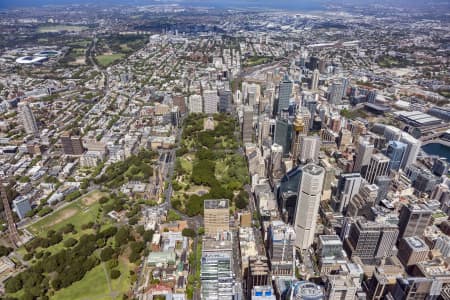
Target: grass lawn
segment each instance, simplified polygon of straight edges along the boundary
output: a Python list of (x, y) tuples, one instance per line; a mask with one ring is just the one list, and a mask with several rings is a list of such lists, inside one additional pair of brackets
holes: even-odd
[(62, 209), (42, 218), (37, 222), (26, 228), (35, 235), (46, 234), (49, 229), (58, 230), (67, 224), (72, 223), (79, 232), (81, 229), (81, 225), (85, 224), (91, 221), (95, 221), (100, 205), (98, 202), (99, 199), (108, 194), (98, 191), (94, 191), (74, 201)]
[(133, 50), (126, 44), (121, 44), (120, 46), (121, 50), (125, 52), (129, 52)]
[(119, 264), (118, 268), (122, 275), (117, 279), (110, 281), (112, 291), (108, 284), (107, 272), (105, 272), (106, 266), (105, 267), (101, 264), (97, 266), (87, 273), (83, 279), (72, 284), (72, 285), (57, 292), (50, 298), (56, 300), (78, 300), (93, 299), (98, 300), (121, 299), (123, 294), (129, 290), (131, 286), (129, 271), (132, 269), (132, 265), (123, 259), (119, 259)]
[(193, 169), (192, 159), (191, 161), (185, 158), (185, 156), (181, 157), (180, 156), (180, 161), (182, 169), (186, 172), (192, 173), (192, 167)]
[(122, 59), (125, 55), (120, 53), (118, 54), (109, 54), (99, 55), (95, 57), (95, 58), (100, 65), (104, 67), (106, 67), (110, 65), (118, 60)]
[(77, 41), (69, 43), (68, 46), (75, 47), (80, 47), (84, 48), (88, 46), (91, 42), (92, 41), (86, 40), (80, 40), (82, 41)]
[(84, 26), (68, 25), (41, 25), (43, 26), (39, 26), (37, 30), (40, 33), (51, 33), (64, 31), (68, 31), (79, 32), (84, 30), (88, 28), (89, 27)]

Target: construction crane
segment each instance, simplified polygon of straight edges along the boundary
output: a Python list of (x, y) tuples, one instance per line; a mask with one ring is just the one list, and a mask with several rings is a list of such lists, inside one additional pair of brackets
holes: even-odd
[(13, 247), (16, 248), (18, 247), (20, 243), (20, 238), (13, 217), (10, 205), (8, 199), (8, 197), (6, 189), (7, 182), (0, 175), (0, 196), (2, 200), (5, 215), (7, 220), (8, 226), (8, 232), (9, 238)]

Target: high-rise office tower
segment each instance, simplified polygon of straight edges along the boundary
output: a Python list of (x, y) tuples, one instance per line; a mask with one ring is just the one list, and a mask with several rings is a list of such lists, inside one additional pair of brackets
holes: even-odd
[(243, 82), (242, 84), (242, 88), (244, 103), (251, 106), (256, 105), (260, 102), (261, 90), (260, 84)]
[(305, 162), (311, 161), (317, 163), (318, 161), (318, 157), (321, 145), (321, 140), (319, 136), (300, 136), (300, 144), (298, 158), (302, 164), (307, 163)]
[(398, 141), (391, 141), (388, 143), (388, 147), (386, 151), (386, 156), (390, 159), (389, 168), (395, 170), (399, 170), (404, 154), (406, 150), (407, 145), (403, 143)]
[(299, 183), (301, 179), (302, 171), (302, 167), (299, 165), (292, 169), (287, 172), (280, 180), (279, 185), (277, 196), (278, 206), (280, 210), (281, 216), (284, 221), (289, 224), (294, 224), (295, 220), (295, 214), (298, 201), (298, 191)]
[(377, 94), (376, 96), (376, 91), (374, 90), (370, 90), (367, 95), (367, 102), (371, 103), (375, 103), (376, 98)]
[(233, 254), (228, 251), (210, 251), (206, 252), (202, 252), (200, 277), (201, 279), (201, 299), (216, 300), (227, 299), (231, 300), (236, 296), (235, 287), (235, 275), (233, 271)]
[(329, 126), (331, 130), (337, 133), (341, 130), (341, 124), (342, 126), (341, 117), (339, 115), (335, 115), (330, 118), (330, 126)]
[(261, 147), (263, 144), (267, 146), (271, 145), (270, 132), (270, 118), (265, 114), (261, 114), (258, 119), (258, 145)]
[(332, 165), (331, 163), (326, 160), (322, 159), (319, 160), (319, 165), (323, 167), (325, 170), (324, 181), (323, 185), (322, 200), (330, 200), (331, 196), (331, 191), (332, 183), (334, 182), (335, 178), (335, 169)]
[(418, 192), (425, 193), (431, 193), (434, 188), (439, 182), (440, 179), (429, 171), (430, 170), (426, 170), (426, 172), (420, 172), (417, 177), (414, 181), (412, 185)]
[(253, 108), (250, 106), (244, 106), (243, 114), (242, 133), (243, 143), (251, 143), (253, 140)]
[(430, 294), (435, 288), (436, 290), (433, 278), (417, 277), (407, 277), (409, 278), (397, 277), (395, 285), (392, 292), (391, 298), (387, 299), (403, 300), (438, 299), (438, 295), (431, 296)]
[(203, 93), (204, 113), (208, 114), (212, 114), (217, 113), (218, 109), (219, 97), (216, 90), (204, 90)]
[(178, 106), (180, 112), (183, 116), (187, 111), (186, 103), (185, 101), (185, 97), (180, 95), (175, 95), (172, 100), (174, 106)]
[(283, 155), (287, 157), (289, 153), (291, 148), (293, 129), (293, 126), (291, 122), (286, 119), (277, 119), (275, 128), (274, 143), (275, 143), (282, 146), (283, 148)]
[(401, 128), (400, 130), (399, 128), (389, 125), (385, 125), (384, 128), (383, 136), (384, 136), (387, 142), (394, 141), (398, 141), (400, 138), (402, 134)]
[(25, 130), (27, 134), (37, 134), (38, 132), (38, 128), (36, 120), (32, 111), (28, 103), (22, 102), (21, 101), (18, 105), (18, 111), (22, 121)]
[(294, 163), (295, 164), (297, 163), (300, 145), (300, 137), (305, 134), (304, 133), (305, 129), (305, 124), (303, 118), (301, 114), (297, 114), (293, 123), (293, 129), (294, 137), (293, 139), (291, 152)]
[(352, 217), (356, 218), (358, 216), (363, 216), (370, 219), (372, 213), (372, 209), (375, 203), (378, 192), (378, 187), (374, 184), (363, 184), (358, 193), (349, 201), (346, 212), (346, 217)]
[(399, 251), (398, 252), (398, 257), (405, 267), (409, 267), (414, 265), (422, 261), (426, 261), (428, 258), (429, 248), (425, 242), (420, 238), (416, 236), (408, 237), (400, 239), (398, 246)]
[(360, 137), (358, 141), (358, 144), (356, 150), (356, 154), (353, 168), (353, 172), (360, 172), (363, 176), (366, 172), (368, 164), (369, 166), (371, 156), (372, 156), (374, 149), (374, 145), (367, 140), (362, 137)]
[(253, 288), (259, 286), (266, 286), (271, 284), (270, 271), (267, 259), (265, 256), (259, 256), (255, 257), (249, 257), (249, 264), (246, 285), (247, 296), (250, 296)]
[(375, 178), (374, 184), (378, 186), (378, 195), (377, 195), (375, 203), (378, 204), (383, 200), (386, 199), (387, 193), (388, 193), (391, 182), (392, 181), (390, 177), (386, 176), (379, 176)]
[(362, 219), (358, 219), (357, 221), (351, 224), (349, 233), (344, 243), (344, 248), (350, 257), (357, 256), (363, 260), (379, 259), (385, 257), (389, 257), (393, 255), (393, 249), (397, 240), (399, 231), (397, 226), (389, 223), (380, 223), (369, 221)]
[(432, 170), (432, 171), (435, 175), (440, 176), (447, 175), (448, 173), (449, 166), (448, 162), (444, 159), (442, 158), (438, 158), (440, 159), (436, 159), (433, 165)]
[(227, 113), (231, 112), (232, 100), (232, 92), (228, 89), (224, 90), (220, 90), (219, 93), (219, 112), (226, 113)]
[(432, 193), (431, 194), (430, 199), (436, 200), (438, 201), (442, 204), (447, 203), (450, 198), (450, 189), (448, 185), (442, 183), (435, 186)]
[(319, 78), (320, 74), (318, 69), (315, 69), (313, 72), (311, 82), (311, 90), (316, 91), (318, 88), (319, 82)]
[(356, 293), (358, 288), (350, 277), (346, 275), (328, 275), (327, 278), (325, 292), (326, 290), (326, 299), (354, 300), (356, 299)]
[(429, 225), (433, 211), (425, 205), (421, 204), (410, 204), (408, 205), (403, 205), (400, 211), (399, 216), (399, 238), (402, 238), (414, 236), (422, 237), (426, 227)]
[(292, 92), (293, 87), (293, 83), (289, 78), (287, 74), (284, 77), (282, 82), (280, 82), (279, 87), (279, 92), (278, 101), (277, 112), (275, 112), (279, 115), (283, 109), (287, 109), (289, 106), (289, 102)]
[(399, 142), (401, 142), (407, 145), (406, 148), (405, 153), (404, 153), (401, 165), (401, 169), (405, 169), (406, 167), (415, 163), (421, 147), (421, 141), (415, 138), (408, 134), (403, 132)]
[(30, 199), (27, 197), (23, 196), (19, 196), (13, 200), (13, 206), (14, 210), (21, 220), (25, 218), (27, 213), (32, 210), (30, 203)]
[(337, 105), (341, 104), (343, 92), (343, 87), (342, 83), (338, 82), (334, 82), (329, 88), (328, 93), (328, 102), (333, 105)]
[(315, 115), (316, 114), (317, 102), (315, 99), (306, 99), (305, 101), (304, 99), (303, 105), (307, 108), (310, 113), (309, 128), (310, 129), (312, 129)]
[(269, 171), (272, 177), (275, 178), (279, 179), (281, 178), (283, 174), (282, 164), (283, 152), (283, 147), (277, 144), (273, 144), (271, 147), (269, 170)]
[(201, 96), (199, 95), (193, 95), (189, 97), (189, 112), (192, 113), (202, 113), (203, 111), (203, 100)]
[(295, 259), (294, 251), (295, 233), (293, 227), (281, 221), (275, 220), (270, 224), (267, 235), (268, 235), (267, 242), (268, 256), (270, 260), (271, 269), (272, 275), (279, 276), (290, 276), (294, 274), (293, 263)]
[(351, 199), (359, 192), (363, 179), (359, 173), (348, 173), (346, 174), (340, 174), (339, 178), (336, 191), (335, 200), (334, 200), (338, 205), (338, 210), (344, 214)]
[(63, 149), (63, 153), (67, 155), (81, 155), (84, 153), (84, 149), (85, 150), (83, 146), (81, 137), (77, 136), (72, 136), (67, 132), (66, 132), (61, 135), (60, 140)]
[(370, 158), (370, 162), (365, 175), (365, 179), (371, 184), (373, 184), (375, 180), (376, 177), (380, 176), (384, 176), (388, 175), (389, 171), (389, 158), (388, 158), (384, 155), (380, 153), (377, 153)]
[(349, 130), (342, 128), (339, 133), (339, 136), (338, 145), (341, 150), (344, 149), (345, 149), (346, 146), (352, 145), (352, 134)]
[(342, 81), (342, 94), (341, 98), (343, 98), (347, 96), (347, 90), (349, 86), (350, 82), (348, 78), (343, 78)]
[(204, 217), (205, 235), (214, 237), (223, 232), (229, 231), (229, 199), (213, 199), (211, 200), (204, 200)]
[(312, 245), (316, 227), (316, 221), (320, 204), (323, 184), (325, 170), (323, 168), (315, 164), (308, 164), (302, 168), (301, 179), (298, 188), (298, 199), (297, 203), (295, 224), (296, 240), (295, 244), (298, 249), (307, 250)]
[(319, 261), (318, 265), (320, 272), (321, 276), (326, 275), (338, 270), (340, 268), (341, 264), (346, 262), (346, 254), (343, 248), (343, 244), (339, 236), (335, 235), (320, 235), (318, 242), (318, 255)]

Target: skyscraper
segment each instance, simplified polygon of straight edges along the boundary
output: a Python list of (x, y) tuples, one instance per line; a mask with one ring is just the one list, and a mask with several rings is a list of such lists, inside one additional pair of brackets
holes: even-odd
[(310, 113), (309, 128), (310, 129), (312, 129), (317, 106), (317, 101), (313, 99), (306, 99), (303, 103)]
[(363, 216), (370, 219), (372, 213), (372, 209), (375, 203), (378, 192), (378, 187), (374, 184), (363, 184), (360, 189), (358, 193), (349, 201), (346, 212), (346, 217), (352, 217)]
[(204, 219), (205, 233), (206, 235), (214, 237), (221, 233), (229, 230), (229, 199), (214, 199), (212, 200), (204, 200)]
[(273, 144), (271, 147), (269, 170), (269, 171), (272, 177), (280, 179), (281, 178), (283, 173), (282, 168), (282, 164), (283, 150), (282, 146), (281, 146), (277, 144)]
[(189, 97), (189, 112), (192, 113), (202, 113), (203, 111), (203, 100), (201, 96), (199, 95), (193, 95)]
[(421, 142), (415, 138), (408, 134), (402, 131), (402, 135), (399, 141), (407, 145), (406, 148), (405, 153), (404, 153), (401, 165), (401, 169), (404, 169), (408, 166), (414, 164), (416, 161), (417, 155), (419, 154), (421, 146)]
[(274, 143), (275, 143), (282, 146), (283, 148), (283, 155), (286, 156), (289, 154), (291, 147), (293, 130), (293, 126), (291, 122), (286, 119), (277, 119), (275, 129)]
[(349, 234), (344, 243), (344, 248), (350, 257), (357, 256), (364, 260), (381, 259), (379, 258), (388, 257), (393, 255), (393, 249), (397, 240), (399, 231), (397, 226), (389, 223), (380, 223), (369, 221), (362, 219), (358, 219), (357, 221), (351, 224)]
[(398, 141), (390, 141), (387, 148), (386, 152), (386, 156), (390, 159), (389, 168), (395, 170), (399, 170), (404, 154), (406, 150), (407, 145), (403, 143)]
[(289, 276), (294, 274), (293, 263), (295, 258), (294, 251), (295, 233), (293, 228), (289, 225), (281, 221), (275, 220), (270, 225), (268, 231), (268, 236), (267, 240), (268, 246), (268, 256), (270, 260), (272, 274), (281, 276), (282, 275)]
[(220, 90), (219, 93), (219, 112), (225, 113), (229, 113), (231, 111), (232, 99), (232, 92), (228, 89), (224, 90)]
[(253, 108), (250, 106), (244, 106), (243, 114), (242, 133), (243, 143), (251, 143), (253, 140)]
[(356, 299), (356, 293), (358, 288), (354, 282), (352, 281), (350, 277), (343, 274), (337, 275), (328, 275), (326, 285), (326, 299), (354, 300)]
[(219, 97), (216, 90), (204, 90), (203, 93), (204, 113), (208, 114), (212, 114), (217, 113), (218, 109)]
[(392, 141), (398, 141), (400, 138), (402, 134), (402, 131), (398, 128), (390, 125), (386, 125), (384, 128), (383, 136), (385, 137), (387, 142)]
[(18, 105), (18, 111), (22, 121), (24, 127), (27, 134), (37, 134), (38, 132), (38, 128), (36, 120), (32, 111), (28, 103), (22, 102), (21, 101)]
[(339, 135), (338, 145), (341, 150), (345, 148), (347, 146), (352, 145), (352, 135), (350, 131), (344, 128), (341, 128)]
[(399, 300), (420, 299), (438, 299), (437, 295), (433, 296), (429, 294), (435, 289), (435, 282), (432, 278), (418, 277), (410, 277), (406, 278), (398, 277), (396, 280), (396, 284), (393, 289), (391, 299)]
[(449, 167), (449, 166), (448, 162), (444, 159), (442, 158), (438, 158), (440, 159), (436, 159), (433, 165), (432, 170), (432, 171), (435, 175), (440, 176), (447, 175)]
[(351, 199), (359, 192), (363, 179), (359, 173), (348, 173), (346, 174), (341, 174), (339, 178), (337, 188), (337, 192), (335, 196), (335, 202), (337, 202), (339, 206), (338, 207), (339, 211), (345, 213), (347, 207)]
[(420, 238), (416, 236), (406, 237), (407, 238), (400, 239), (398, 247), (399, 249), (398, 257), (405, 267), (409, 267), (418, 263), (418, 262), (425, 261), (428, 259), (429, 248), (427, 244)]
[(365, 175), (365, 179), (371, 184), (373, 184), (375, 180), (376, 177), (381, 176), (385, 176), (388, 174), (389, 170), (389, 158), (388, 158), (384, 155), (380, 153), (377, 153), (370, 158), (370, 162)]
[(250, 296), (253, 288), (257, 286), (268, 286), (271, 282), (270, 271), (267, 259), (265, 256), (259, 256), (255, 257), (249, 257), (249, 263), (246, 286), (247, 296)]
[(292, 149), (291, 151), (294, 164), (298, 163), (297, 162), (299, 152), (300, 144), (300, 139), (303, 134), (304, 134), (305, 128), (305, 124), (303, 118), (301, 114), (297, 114), (293, 123), (293, 127), (294, 131), (293, 130), (294, 135), (292, 145), (291, 144)]
[(21, 220), (25, 218), (27, 213), (32, 210), (30, 203), (29, 198), (24, 196), (19, 196), (13, 200), (13, 207), (15, 211)]
[(278, 193), (277, 198), (278, 202), (278, 206), (281, 211), (282, 219), (286, 222), (290, 224), (295, 224), (295, 215), (298, 202), (298, 192), (299, 184), (301, 180), (302, 172), (302, 167), (299, 165), (292, 169), (287, 172), (281, 179), (279, 183)]
[(423, 233), (430, 222), (431, 216), (433, 212), (431, 209), (422, 204), (411, 204), (402, 206), (399, 216), (399, 238), (402, 238), (414, 236), (422, 237)]
[(318, 69), (315, 69), (313, 72), (312, 76), (311, 85), (311, 90), (316, 91), (318, 89), (319, 79), (320, 74)]
[(390, 177), (386, 176), (378, 176), (377, 178), (376, 176), (374, 183), (379, 187), (378, 192), (375, 203), (378, 204), (383, 200), (385, 199), (389, 190), (390, 185), (391, 181)]
[(360, 136), (356, 150), (356, 153), (355, 160), (353, 168), (353, 172), (359, 172), (363, 175), (365, 174), (368, 164), (369, 166), (370, 161), (370, 157), (372, 156), (374, 149), (374, 145), (372, 144), (367, 140)]
[(324, 176), (325, 172), (323, 168), (315, 164), (308, 164), (302, 168), (301, 178), (298, 189), (298, 199), (297, 203), (295, 224), (296, 240), (295, 245), (298, 249), (305, 250), (307, 249), (312, 245), (314, 237), (317, 217), (321, 198)]
[(202, 252), (200, 276), (201, 280), (201, 299), (209, 299), (213, 300), (228, 299), (233, 299), (235, 295), (235, 275), (233, 271), (233, 256), (231, 251), (224, 251), (219, 250), (215, 251), (204, 251)]
[(310, 160), (316, 163), (318, 162), (318, 157), (321, 145), (321, 140), (319, 136), (301, 136), (300, 139), (300, 143), (298, 159), (299, 159), (301, 163), (305, 163)]
[(279, 115), (283, 109), (287, 109), (289, 106), (289, 101), (292, 93), (293, 83), (289, 78), (287, 74), (285, 74), (285, 75), (282, 82), (280, 82), (279, 87), (279, 93), (277, 111), (276, 113)]
[(328, 94), (328, 101), (330, 104), (337, 105), (341, 104), (343, 92), (343, 87), (342, 83), (336, 82), (335, 82), (329, 87)]

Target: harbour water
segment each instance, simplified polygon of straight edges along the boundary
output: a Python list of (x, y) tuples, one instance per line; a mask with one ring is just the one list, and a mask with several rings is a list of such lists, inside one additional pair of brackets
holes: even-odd
[(422, 150), (426, 153), (430, 155), (434, 155), (445, 158), (448, 160), (446, 161), (450, 161), (450, 147), (447, 146), (439, 143), (431, 143), (422, 147)]

